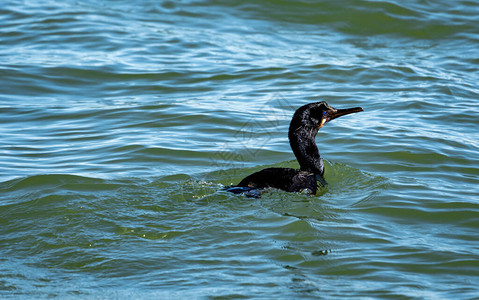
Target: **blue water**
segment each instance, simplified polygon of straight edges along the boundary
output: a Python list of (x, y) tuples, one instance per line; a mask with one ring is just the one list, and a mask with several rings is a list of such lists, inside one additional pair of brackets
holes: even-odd
[[(468, 299), (479, 298), (479, 184), (479, 4), (475, 1), (234, 1), (22, 1), (6, 0), (0, 9), (0, 298), (118, 298), (133, 299), (166, 298), (321, 298)], [(221, 188), (238, 182), (245, 176), (266, 167), (299, 167), (288, 144), (287, 132), (292, 114), (298, 106), (322, 100), (337, 108), (363, 106), (364, 112), (334, 120), (321, 129), (316, 139), (326, 166), (325, 177), (329, 184), (315, 196), (270, 190), (257, 200), (227, 193)]]

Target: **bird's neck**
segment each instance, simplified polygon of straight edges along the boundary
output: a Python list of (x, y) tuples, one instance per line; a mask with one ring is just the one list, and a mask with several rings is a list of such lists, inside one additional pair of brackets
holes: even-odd
[(289, 134), (289, 139), (291, 147), (300, 165), (300, 169), (303, 171), (307, 171), (313, 173), (317, 175), (323, 176), (324, 172), (324, 166), (323, 161), (320, 155), (315, 141), (315, 137), (319, 129), (315, 127), (302, 126), (304, 127), (294, 128), (290, 127)]

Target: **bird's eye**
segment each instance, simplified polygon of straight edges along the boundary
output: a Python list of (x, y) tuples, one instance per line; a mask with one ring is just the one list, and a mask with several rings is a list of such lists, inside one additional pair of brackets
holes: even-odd
[(323, 116), (326, 116), (327, 114), (327, 112), (325, 111), (323, 111)]

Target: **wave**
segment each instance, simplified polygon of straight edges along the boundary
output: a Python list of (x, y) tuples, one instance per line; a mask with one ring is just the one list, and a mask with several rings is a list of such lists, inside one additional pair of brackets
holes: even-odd
[[(359, 1), (355, 0), (343, 1), (303, 1), (268, 0), (252, 2), (229, 2), (228, 6), (240, 10), (236, 17), (264, 20), (275, 23), (291, 23), (332, 29), (342, 33), (361, 36), (382, 35), (395, 35), (417, 39), (430, 39), (452, 37), (466, 32), (475, 33), (474, 17), (478, 11), (478, 7), (471, 2), (463, 1), (455, 4), (453, 9), (447, 1), (437, 1), (433, 4), (416, 1), (410, 1), (406, 3), (398, 1)], [(203, 3), (218, 6), (225, 5), (217, 1), (207, 1)]]

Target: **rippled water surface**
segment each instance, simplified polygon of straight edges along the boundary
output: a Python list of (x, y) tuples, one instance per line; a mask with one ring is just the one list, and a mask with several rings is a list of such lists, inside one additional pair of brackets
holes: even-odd
[[(357, 1), (152, 1), (70, 1), (5, 1), (0, 8), (0, 290), (0, 298), (216, 298), (371, 298), (466, 299), (479, 297), (479, 87), (479, 3), (475, 1)], [(298, 167), (287, 140), (288, 124), (296, 107), (322, 99), (337, 108), (361, 106), (365, 111), (333, 121), (321, 129), (316, 140), (326, 163), (326, 179), (329, 185), (314, 197), (272, 190), (255, 200), (221, 190), (250, 173), (269, 166)]]

